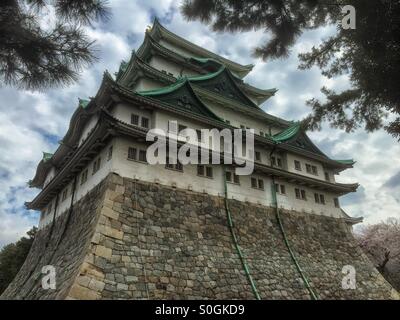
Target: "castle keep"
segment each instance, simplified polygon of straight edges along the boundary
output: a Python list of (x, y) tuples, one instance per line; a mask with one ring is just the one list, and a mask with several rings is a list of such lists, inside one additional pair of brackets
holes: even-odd
[[(146, 32), (144, 42), (128, 61), (121, 63), (119, 71), (113, 76), (106, 72), (96, 96), (87, 100), (80, 99), (68, 130), (54, 154), (45, 153), (30, 184), (42, 191), (26, 206), (30, 209), (41, 211), (38, 234), (27, 259), (19, 273), (0, 298), (9, 299), (264, 299), (373, 299), (396, 298), (396, 293), (377, 271), (356, 244), (351, 233), (351, 226), (362, 219), (349, 217), (341, 208), (339, 197), (357, 189), (358, 184), (344, 184), (336, 181), (336, 175), (354, 165), (353, 160), (335, 160), (328, 157), (311, 141), (300, 124), (275, 117), (263, 111), (259, 106), (275, 94), (276, 90), (255, 88), (242, 79), (254, 68), (231, 61), (194, 44), (169, 31), (156, 20)], [(234, 165), (201, 165), (173, 163), (150, 165), (146, 157), (147, 146), (146, 133), (154, 127), (175, 135), (179, 143), (185, 143), (184, 128), (193, 128), (202, 139), (202, 129), (255, 129), (254, 147), (251, 157), (255, 162), (253, 174), (246, 176), (235, 175)], [(42, 266), (55, 266), (57, 289), (45, 290), (41, 287)], [(351, 265), (356, 270), (356, 289), (342, 289), (343, 267)], [(203, 138), (199, 147), (212, 148)]]

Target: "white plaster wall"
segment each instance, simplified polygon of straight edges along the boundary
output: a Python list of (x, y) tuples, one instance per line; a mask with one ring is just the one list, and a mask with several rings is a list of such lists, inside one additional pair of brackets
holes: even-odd
[[(190, 51), (186, 49), (175, 45), (169, 42), (164, 39), (161, 39), (159, 43), (166, 48), (170, 49), (170, 50), (175, 52), (183, 56), (188, 57), (201, 58), (205, 58), (201, 56), (200, 56), (196, 53)], [(209, 51), (212, 51), (212, 49), (207, 47), (205, 47), (203, 48)], [(233, 71), (231, 70), (232, 73), (237, 76), (237, 74)]]
[[(148, 164), (127, 159), (129, 145), (146, 151), (146, 146), (128, 138), (115, 138), (100, 152), (101, 160), (101, 168), (92, 176), (93, 161), (97, 159), (97, 156), (88, 165), (88, 179), (82, 186), (80, 182), (81, 172), (78, 176), (74, 202), (78, 201), (105, 178), (110, 172), (114, 172), (124, 177), (133, 178), (153, 183), (158, 183), (198, 192), (203, 192), (213, 195), (224, 195), (223, 176), (223, 168), (217, 165), (213, 166), (213, 179), (197, 176), (197, 165), (184, 165), (184, 172), (166, 169), (164, 164), (152, 166)], [(333, 200), (336, 196), (330, 193), (318, 192), (324, 194), (326, 203), (325, 205), (314, 203), (314, 190), (306, 187), (299, 187), (307, 192), (307, 201), (295, 199), (295, 185), (283, 182), (286, 187), (286, 195), (277, 195), (279, 206), (283, 208), (337, 217), (341, 217), (340, 208), (335, 208)], [(168, 132), (168, 120), (175, 120), (179, 123), (193, 129), (201, 129), (205, 126), (193, 120), (189, 121), (185, 118), (163, 112), (153, 112), (122, 103), (115, 107), (112, 113), (119, 119), (130, 124), (131, 112), (150, 118), (150, 127), (156, 127)], [(228, 183), (228, 196), (235, 199), (268, 206), (272, 204), (271, 189), (271, 181), (269, 177), (264, 175), (255, 175), (255, 177), (264, 179), (264, 190), (251, 188), (251, 176), (240, 176), (240, 185)], [(324, 180), (324, 170), (320, 163), (292, 154), (288, 154), (282, 157), (284, 167), (288, 166), (289, 171), (298, 173)], [(67, 198), (62, 202), (62, 190), (59, 195), (59, 204), (57, 210), (57, 216), (66, 212), (70, 206), (72, 182), (70, 183)], [(55, 198), (53, 198), (53, 212), (44, 215), (39, 224), (40, 228), (51, 222), (55, 207)], [(257, 147), (255, 151), (261, 151), (261, 163), (269, 164), (269, 150)], [(317, 166), (319, 175), (315, 176), (305, 171), (305, 162)], [(302, 163), (303, 170), (299, 172), (294, 169), (294, 158)], [(113, 158), (107, 162), (108, 149), (113, 144)], [(51, 173), (54, 177), (55, 171), (49, 173), (49, 178)]]
[[(106, 177), (111, 170), (114, 157), (114, 149), (113, 152), (113, 156), (111, 160), (107, 160), (109, 147), (115, 143), (113, 139), (77, 176), (77, 182), (74, 199), (74, 204), (78, 201), (83, 197)], [(72, 180), (68, 185), (68, 194), (66, 199), (62, 201), (62, 194), (65, 188), (59, 193), (59, 200), (57, 208), (56, 217), (57, 217), (67, 212), (70, 207), (72, 194), (71, 192), (73, 183)], [(56, 196), (51, 200), (52, 204), (52, 210), (48, 215), (47, 210), (47, 206), (45, 207), (46, 211), (45, 215), (42, 214), (39, 224), (39, 229), (42, 228), (52, 222), (53, 216), (54, 215)], [(93, 167), (93, 162), (100, 156), (101, 158), (101, 165), (99, 170), (93, 175), (92, 173)], [(88, 174), (87, 181), (81, 185), (81, 173), (86, 169), (88, 169)]]
[[(183, 173), (178, 171), (166, 169), (164, 165), (157, 165), (153, 166), (140, 162), (127, 159), (129, 147), (134, 147), (145, 150), (146, 146), (125, 138), (118, 138), (115, 144), (116, 153), (112, 171), (124, 177), (133, 178), (153, 183), (158, 183), (198, 192), (205, 192), (212, 195), (224, 195), (223, 174), (222, 167), (217, 165), (213, 166), (213, 179), (197, 176), (197, 165), (188, 165), (184, 166)], [(286, 185), (286, 195), (277, 195), (279, 206), (283, 208), (337, 217), (341, 217), (341, 213), (339, 208), (335, 208), (333, 200), (334, 194), (319, 191), (304, 187), (298, 187), (307, 191), (307, 201), (296, 199), (294, 189), (299, 186), (285, 182), (276, 181)], [(271, 180), (268, 176), (260, 174), (254, 174), (251, 176), (240, 176), (240, 185), (228, 183), (228, 192), (229, 198), (233, 198), (242, 201), (266, 205), (271, 205), (272, 201), (271, 188)], [(251, 177), (262, 178), (264, 181), (264, 190), (251, 188)], [(314, 192), (325, 195), (325, 205), (315, 203), (314, 196)]]
[(94, 128), (97, 123), (98, 119), (98, 117), (97, 115), (93, 115), (86, 124), (83, 129), (79, 140), (79, 146), (84, 142)]
[(157, 89), (166, 86), (160, 82), (154, 81), (154, 80), (142, 77), (135, 83), (135, 85), (132, 89), (135, 91), (144, 91)]
[[(300, 186), (282, 181), (276, 180), (276, 184), (277, 183), (285, 185), (286, 189), (286, 195), (277, 194), (278, 206), (286, 209), (300, 211), (339, 218), (342, 217), (341, 209), (335, 207), (333, 199), (338, 196), (332, 193), (313, 189), (304, 186)], [(295, 192), (295, 188), (304, 189), (306, 193), (307, 200), (296, 199)], [(323, 194), (325, 198), (325, 205), (321, 204), (315, 203), (314, 197), (314, 193)]]
[[(293, 172), (299, 174), (309, 177), (315, 178), (319, 180), (323, 180), (325, 181), (324, 171), (325, 171), (321, 163), (318, 162), (295, 154), (289, 153), (287, 153), (287, 169), (289, 172)], [(307, 173), (306, 168), (306, 163), (311, 165), (315, 165), (317, 168), (318, 175), (310, 174), (312, 173)], [(300, 161), (301, 165), (301, 171), (295, 169), (294, 160)], [(332, 179), (331, 182), (334, 182), (334, 179)]]
[(43, 186), (44, 187), (53, 179), (56, 173), (56, 170), (53, 166), (49, 171), (44, 181)]
[(168, 72), (172, 73), (174, 77), (187, 76), (194, 76), (199, 75), (199, 73), (193, 70), (188, 69), (184, 67), (183, 66), (173, 62), (165, 59), (159, 56), (152, 56), (148, 64), (154, 68), (160, 71), (165, 70), (168, 74)]
[[(227, 107), (224, 107), (218, 104), (208, 103), (207, 106), (217, 115), (225, 120), (229, 120), (231, 125), (240, 128), (240, 124), (250, 128), (254, 129), (256, 134), (260, 134), (260, 130), (268, 134), (270, 126), (265, 121), (254, 118), (233, 110)], [(273, 127), (271, 129), (272, 134), (275, 134), (283, 130), (281, 129)]]
[[(125, 103), (120, 103), (115, 106), (111, 112), (112, 115), (119, 120), (129, 124), (131, 123), (131, 116), (132, 114), (136, 114), (140, 116), (143, 116), (149, 119), (149, 128), (155, 127), (154, 126), (153, 112)], [(139, 121), (139, 126), (140, 124), (140, 119)]]
[[(186, 49), (175, 45), (169, 42), (164, 39), (160, 39), (159, 43), (166, 48), (183, 56), (188, 57), (200, 57)], [(209, 50), (206, 48), (205, 48), (205, 49)]]

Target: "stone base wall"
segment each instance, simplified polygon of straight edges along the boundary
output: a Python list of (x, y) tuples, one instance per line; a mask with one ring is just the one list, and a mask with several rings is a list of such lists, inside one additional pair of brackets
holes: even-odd
[[(75, 205), (69, 220), (64, 215), (56, 221), (52, 233), (49, 227), (40, 231), (26, 262), (14, 281), (1, 298), (38, 299), (58, 298), (64, 299), (255, 299), (233, 242), (227, 221), (223, 198), (133, 180), (110, 174), (102, 183)], [(282, 211), (281, 216), (286, 233), (293, 250), (312, 287), (321, 299), (382, 299), (399, 298), (397, 294), (378, 272), (356, 244), (347, 225), (339, 219), (296, 212)], [(285, 245), (273, 208), (229, 200), (236, 235), (250, 271), (262, 299), (310, 299), (308, 294)], [(57, 290), (41, 290), (39, 278), (41, 267), (46, 264), (54, 264), (57, 272)], [(342, 290), (342, 268), (346, 265), (352, 265), (356, 271), (356, 290)], [(63, 233), (63, 238), (55, 245)]]

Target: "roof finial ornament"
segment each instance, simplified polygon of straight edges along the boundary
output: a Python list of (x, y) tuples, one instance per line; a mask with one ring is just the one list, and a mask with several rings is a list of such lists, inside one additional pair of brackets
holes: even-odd
[(151, 25), (147, 25), (146, 29), (146, 33), (150, 32), (152, 30), (152, 26)]

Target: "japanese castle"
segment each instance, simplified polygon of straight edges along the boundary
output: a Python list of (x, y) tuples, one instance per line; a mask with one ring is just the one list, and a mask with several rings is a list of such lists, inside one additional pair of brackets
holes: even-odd
[[(343, 219), (350, 225), (360, 222), (360, 218), (351, 218), (341, 209), (339, 197), (357, 189), (358, 184), (344, 184), (336, 181), (336, 175), (354, 165), (353, 160), (335, 160), (328, 157), (311, 141), (300, 124), (273, 116), (262, 110), (261, 105), (276, 94), (277, 89), (259, 89), (243, 81), (254, 65), (242, 65), (207, 50), (169, 31), (156, 19), (153, 25), (146, 30), (144, 41), (137, 51), (133, 52), (128, 62), (123, 61), (115, 76), (105, 72), (101, 85), (95, 97), (88, 99), (81, 99), (70, 121), (69, 128), (55, 153), (45, 153), (29, 186), (41, 189), (40, 193), (30, 202), (26, 204), (28, 208), (41, 211), (39, 228), (44, 228), (56, 217), (65, 214), (73, 204), (81, 199), (111, 173), (124, 177), (190, 191), (208, 194), (265, 206), (277, 206), (284, 209)], [(147, 163), (146, 152), (149, 143), (145, 140), (148, 129), (157, 128), (168, 132), (170, 121), (176, 121), (180, 132), (183, 128), (204, 129), (254, 129), (254, 172), (249, 176), (236, 176), (233, 165), (197, 165), (165, 164), (151, 165)]]

